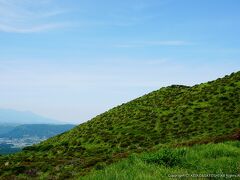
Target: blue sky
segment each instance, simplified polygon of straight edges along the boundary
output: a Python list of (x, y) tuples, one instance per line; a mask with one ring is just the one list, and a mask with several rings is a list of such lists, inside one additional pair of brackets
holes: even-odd
[(240, 69), (240, 0), (234, 0), (140, 0), (123, 0), (119, 1), (109, 0), (15, 0), (0, 0), (0, 108), (7, 108), (32, 111), (46, 116), (64, 121), (79, 123), (83, 122), (112, 107), (128, 101), (149, 92), (171, 84), (180, 84), (191, 85), (215, 79)]

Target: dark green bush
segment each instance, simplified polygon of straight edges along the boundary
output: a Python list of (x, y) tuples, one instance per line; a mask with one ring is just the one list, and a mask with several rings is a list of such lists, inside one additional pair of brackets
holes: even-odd
[(180, 166), (184, 162), (185, 154), (186, 154), (186, 150), (184, 149), (176, 149), (176, 150), (169, 148), (164, 148), (157, 152), (158, 153), (147, 154), (141, 158), (141, 159), (147, 163), (155, 163), (160, 165), (169, 166), (167, 167)]

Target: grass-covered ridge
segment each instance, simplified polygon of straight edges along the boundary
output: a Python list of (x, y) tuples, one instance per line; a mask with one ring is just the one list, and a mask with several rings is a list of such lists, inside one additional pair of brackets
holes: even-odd
[(222, 141), (228, 139), (239, 139), (240, 117), (240, 72), (237, 72), (218, 80), (190, 87), (175, 85), (158, 90), (110, 110), (77, 127), (70, 131), (52, 138), (38, 145), (27, 148), (23, 152), (10, 156), (5, 156), (0, 158), (0, 175), (2, 178), (27, 177), (39, 177), (53, 179), (63, 179), (81, 176), (86, 174), (95, 167), (101, 166), (101, 164), (109, 164), (119, 160), (135, 152), (140, 152), (153, 150), (162, 146), (177, 146), (186, 144), (205, 143), (213, 141)]
[(91, 180), (95, 179), (100, 180), (125, 180), (146, 179), (151, 180), (162, 179), (160, 180), (169, 179), (198, 179), (196, 178), (205, 179), (236, 179), (240, 178), (240, 141), (236, 141), (234, 142), (228, 142), (216, 144), (196, 145), (192, 147), (170, 148), (163, 148), (153, 153), (146, 153), (139, 155), (132, 155), (127, 159), (115, 164), (106, 167), (104, 166), (98, 166), (98, 171), (97, 169), (88, 175), (83, 178), (78, 178), (85, 180)]

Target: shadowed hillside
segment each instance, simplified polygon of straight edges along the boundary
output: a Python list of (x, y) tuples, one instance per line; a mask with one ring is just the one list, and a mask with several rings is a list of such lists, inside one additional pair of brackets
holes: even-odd
[(219, 141), (239, 139), (240, 117), (240, 72), (237, 72), (223, 78), (210, 82), (190, 87), (175, 85), (158, 90), (143, 96), (130, 102), (114, 108), (67, 132), (43, 142), (41, 144), (26, 148), (23, 152), (8, 156), (4, 156), (0, 158), (0, 176), (5, 178), (24, 177), (39, 177), (53, 179), (65, 179), (87, 174), (93, 167), (98, 168), (102, 163), (109, 164), (125, 157), (134, 152), (150, 151), (163, 146), (174, 146), (189, 145), (199, 143), (217, 142)]

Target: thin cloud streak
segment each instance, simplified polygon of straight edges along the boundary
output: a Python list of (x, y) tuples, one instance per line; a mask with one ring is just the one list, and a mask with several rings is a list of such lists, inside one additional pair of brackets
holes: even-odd
[(38, 26), (29, 27), (23, 28), (17, 27), (13, 27), (6, 25), (1, 25), (0, 23), (0, 31), (6, 32), (19, 33), (32, 33), (45, 31), (49, 30), (62, 28), (67, 27), (67, 24), (61, 23), (63, 24), (58, 23), (60, 24), (55, 23), (57, 24), (42, 24)]
[(135, 42), (120, 44), (114, 45), (115, 47), (120, 48), (138, 48), (142, 47), (157, 46), (182, 46), (191, 45), (192, 43), (186, 41), (172, 40), (169, 40), (165, 41), (151, 41), (139, 42)]
[(25, 0), (20, 1), (18, 0), (0, 0), (0, 31), (4, 32), (15, 33), (31, 33), (45, 31), (67, 27), (72, 24), (65, 22), (55, 22), (57, 21), (52, 19), (69, 11), (61, 8), (51, 8), (56, 0), (33, 1)]

